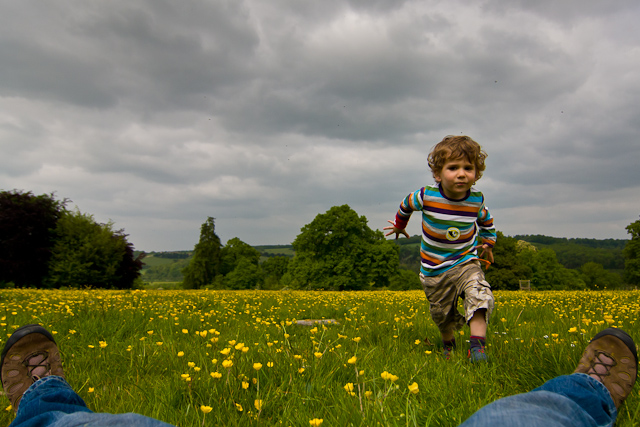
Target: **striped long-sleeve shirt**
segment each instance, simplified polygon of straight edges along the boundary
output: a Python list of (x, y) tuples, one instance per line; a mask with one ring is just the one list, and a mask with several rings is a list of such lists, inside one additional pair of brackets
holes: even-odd
[(484, 204), (484, 197), (481, 192), (471, 187), (466, 198), (459, 200), (448, 199), (442, 192), (439, 185), (424, 187), (408, 195), (402, 202), (396, 215), (395, 226), (399, 229), (405, 229), (413, 211), (422, 211), (421, 272), (426, 276), (433, 276), (438, 275), (456, 265), (478, 257), (477, 249), (478, 245), (486, 244), (493, 247), (496, 241), (496, 233), (492, 217)]

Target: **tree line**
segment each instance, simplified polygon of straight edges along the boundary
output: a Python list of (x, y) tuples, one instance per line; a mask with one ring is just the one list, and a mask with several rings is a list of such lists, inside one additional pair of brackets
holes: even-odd
[(56, 200), (53, 194), (35, 195), (31, 193), (14, 190), (0, 192), (0, 287), (77, 288), (87, 287), (125, 289), (131, 288), (140, 275), (143, 254), (134, 257), (134, 249), (123, 230), (113, 230), (113, 223), (97, 223), (91, 214), (82, 213), (79, 209), (67, 210), (68, 199)]
[(417, 276), (408, 271), (400, 269), (398, 261), (398, 248), (393, 242), (386, 240), (381, 232), (372, 230), (367, 224), (367, 218), (360, 216), (347, 205), (333, 207), (323, 214), (319, 214), (312, 222), (304, 226), (292, 244), (295, 255), (291, 258), (287, 256), (272, 256), (260, 264), (261, 255), (258, 250), (236, 238), (230, 239), (223, 248), (215, 231), (215, 218), (209, 217), (201, 227), (200, 238), (193, 251), (193, 256), (184, 271), (183, 285), (185, 289), (210, 288), (241, 289), (274, 289), (278, 288), (340, 290), (356, 290), (382, 288), (408, 289), (420, 284)]
[[(385, 240), (381, 232), (369, 229), (365, 216), (361, 217), (347, 205), (333, 207), (303, 227), (293, 243), (294, 257), (274, 257), (282, 263), (277, 275), (266, 274), (261, 265), (269, 266), (270, 259), (262, 264), (258, 262), (260, 253), (254, 249), (252, 258), (239, 265), (240, 256), (234, 258), (234, 274), (228, 277), (229, 268), (216, 270), (215, 281), (204, 279), (196, 283), (185, 277), (185, 285), (189, 287), (218, 287), (238, 289), (268, 287), (300, 289), (328, 289), (337, 290), (358, 289), (421, 289), (419, 277), (421, 236), (414, 236), (408, 239)], [(640, 219), (627, 227), (631, 240), (566, 239), (543, 236), (505, 236), (500, 230), (494, 251), (495, 261), (486, 272), (487, 279), (495, 290), (519, 290), (521, 280), (529, 280), (533, 288), (538, 290), (567, 289), (614, 289), (640, 285)], [(202, 243), (215, 234), (213, 218), (203, 225)], [(236, 239), (232, 247), (221, 248), (220, 259), (226, 251), (233, 251), (233, 246), (250, 246)], [(197, 268), (198, 263), (192, 261), (188, 268)], [(214, 246), (219, 246), (219, 240), (213, 239)], [(196, 244), (195, 255), (199, 251)]]
[[(172, 259), (173, 263), (154, 267), (145, 276), (146, 281), (160, 280), (181, 281), (185, 289), (213, 288), (218, 289), (305, 289), (350, 290), (385, 289), (401, 290), (422, 288), (418, 277), (420, 261), (419, 249), (421, 237), (415, 236), (409, 239), (387, 240), (381, 231), (369, 228), (366, 217), (359, 215), (347, 205), (333, 207), (303, 227), (292, 244), (294, 256), (272, 256), (261, 262), (261, 252), (235, 236), (223, 246), (215, 231), (215, 219), (209, 216), (201, 227), (199, 241), (191, 252), (154, 253), (155, 257)], [(113, 230), (113, 223), (99, 224), (91, 215), (66, 209), (68, 200), (56, 200), (53, 194), (39, 196), (14, 190), (0, 192), (0, 286), (57, 288), (64, 287), (94, 287), (124, 289), (143, 285), (140, 276), (145, 253), (136, 253), (123, 230)], [(506, 236), (500, 232), (494, 249), (495, 261), (485, 274), (494, 289), (519, 289), (519, 280), (530, 280), (534, 289), (592, 289), (615, 288), (640, 285), (640, 219), (626, 227), (631, 239), (627, 241), (610, 240), (599, 246), (594, 239), (565, 239), (542, 236)]]

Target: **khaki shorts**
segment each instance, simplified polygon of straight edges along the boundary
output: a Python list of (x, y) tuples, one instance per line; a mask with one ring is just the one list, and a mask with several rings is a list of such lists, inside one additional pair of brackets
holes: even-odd
[[(487, 324), (494, 306), (494, 298), (489, 284), (485, 279), (484, 274), (478, 261), (471, 261), (456, 266), (437, 276), (426, 276), (420, 274), (421, 282), (430, 306), (430, 313), (433, 320), (442, 334), (449, 333), (461, 329), (473, 316), (478, 309), (486, 309), (485, 318)], [(464, 318), (459, 312), (457, 308), (458, 298), (464, 298)]]

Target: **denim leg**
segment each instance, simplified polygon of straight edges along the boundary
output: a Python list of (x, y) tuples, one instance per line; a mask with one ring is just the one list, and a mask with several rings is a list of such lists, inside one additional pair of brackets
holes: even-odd
[(530, 392), (502, 398), (480, 409), (461, 425), (466, 427), (511, 426), (535, 427), (574, 426), (612, 426), (617, 416), (617, 410), (609, 392), (603, 384), (585, 374), (578, 373), (570, 375), (557, 377)]
[(95, 413), (88, 409), (84, 401), (69, 385), (63, 378), (56, 376), (47, 376), (31, 385), (24, 394), (18, 407), (18, 411), (15, 418), (9, 427), (47, 427), (98, 426), (138, 426), (145, 427), (166, 426), (170, 425), (154, 419), (131, 413), (125, 414), (115, 414)]
[(10, 425), (10, 427), (24, 427), (47, 426), (51, 425), (66, 414), (80, 412), (91, 412), (86, 406), (85, 402), (78, 396), (63, 378), (56, 376), (48, 376), (37, 381), (29, 387), (23, 395), (18, 407), (16, 417)]

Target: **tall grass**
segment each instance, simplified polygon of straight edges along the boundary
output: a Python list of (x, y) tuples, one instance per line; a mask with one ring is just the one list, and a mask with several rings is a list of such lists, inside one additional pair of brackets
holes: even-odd
[[(3, 331), (0, 346), (17, 326), (38, 322), (53, 332), (63, 355), (66, 378), (94, 412), (137, 412), (180, 426), (222, 425), (309, 426), (312, 419), (323, 419), (323, 426), (366, 425), (456, 426), (482, 406), (499, 398), (529, 390), (558, 375), (572, 373), (589, 338), (609, 324), (624, 328), (640, 343), (637, 320), (640, 311), (638, 291), (602, 292), (495, 292), (496, 306), (489, 328), (488, 364), (472, 365), (466, 359), (468, 328), (458, 337), (459, 349), (449, 361), (442, 358), (437, 329), (428, 316), (428, 303), (421, 292), (184, 291), (170, 290), (121, 291), (67, 291), (1, 290), (0, 295), (0, 327)], [(637, 385), (618, 415), (618, 426), (640, 426), (640, 396)], [(335, 319), (335, 323), (306, 326), (296, 324), (299, 319)], [(9, 424), (14, 414), (8, 409), (0, 414), (0, 423)], [(207, 414), (201, 410), (202, 405), (212, 409)], [(417, 383), (417, 394), (408, 388)], [(426, 337), (433, 345), (423, 343)]]

